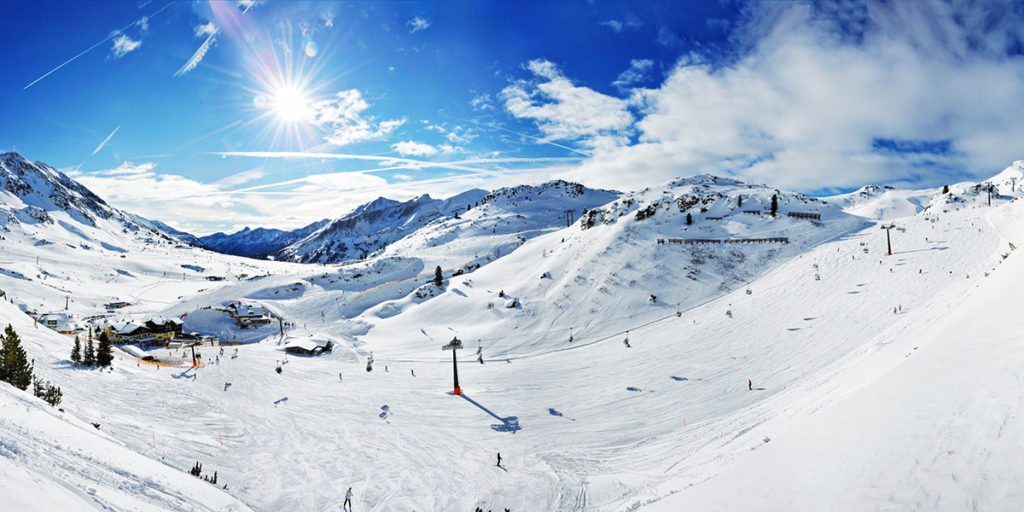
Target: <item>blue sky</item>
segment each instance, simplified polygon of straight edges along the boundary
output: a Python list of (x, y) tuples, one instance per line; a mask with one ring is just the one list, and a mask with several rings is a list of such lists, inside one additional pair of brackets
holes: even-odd
[(200, 233), (249, 225), (290, 227), (343, 212), (380, 194), (401, 198), (565, 177), (591, 185), (623, 188), (655, 184), (677, 175), (716, 172), (807, 191), (846, 190), (870, 182), (923, 186), (991, 174), (1022, 156), (1022, 9), (1019, 2), (867, 2), (845, 1), (746, 3), (737, 1), (607, 2), (603, 1), (427, 2), (176, 2), (135, 0), (126, 2), (10, 2), (0, 20), (6, 43), (0, 105), (8, 122), (0, 123), (0, 146), (63, 169), (116, 205)]

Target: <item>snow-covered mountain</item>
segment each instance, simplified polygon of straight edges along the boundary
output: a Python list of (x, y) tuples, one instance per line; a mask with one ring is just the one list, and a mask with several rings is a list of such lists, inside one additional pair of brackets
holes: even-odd
[(247, 227), (239, 231), (228, 234), (220, 232), (198, 238), (202, 246), (219, 253), (262, 259), (268, 257), (278, 257), (284, 248), (305, 238), (328, 224), (329, 220), (324, 219), (294, 230), (283, 230), (271, 228), (258, 228), (254, 229)]
[[(0, 242), (0, 324), (14, 324), (40, 376), (64, 387), (63, 414), (20, 391), (0, 390), (0, 475), (0, 495), (23, 497), (31, 484), (55, 498), (43, 506), (120, 509), (221, 509), (312, 510), (335, 509), (345, 488), (353, 487), (356, 510), (679, 510), (683, 509), (862, 510), (890, 504), (899, 509), (1018, 509), (1024, 500), (1016, 487), (1024, 415), (1016, 382), (1022, 356), (1013, 287), (1024, 272), (1015, 249), (1024, 237), (1024, 204), (1011, 189), (1024, 167), (1016, 164), (988, 181), (950, 185), (950, 192), (867, 189), (845, 203), (709, 175), (678, 179), (655, 187), (616, 194), (562, 182), (497, 190), (466, 204), (427, 208), (382, 200), (365, 207), (346, 234), (367, 236), (381, 226), (397, 237), (357, 261), (323, 266), (240, 258), (123, 231), (97, 214), (94, 227), (59, 209), (50, 211), (52, 223), (9, 222)], [(229, 343), (200, 348), (205, 363), (195, 369), (180, 348), (119, 347), (112, 372), (75, 367), (67, 361), (72, 339), (37, 325), (21, 309), (61, 310), (70, 296), (68, 311), (82, 322), (182, 316), (187, 328)], [(901, 229), (891, 233), (895, 256), (885, 256), (886, 238), (874, 221), (850, 213), (870, 201)], [(218, 472), (229, 496), (184, 472), (197, 461)], [(285, 346), (330, 339), (334, 351), (311, 357), (285, 353)], [(452, 353), (439, 350), (455, 336), (465, 344), (456, 354), (462, 397), (452, 395)], [(266, 311), (284, 320), (252, 327), (237, 317)], [(109, 313), (103, 302), (119, 298), (132, 305)], [(927, 199), (893, 219), (917, 195)], [(988, 206), (988, 182), (1000, 187)], [(441, 286), (432, 283), (437, 265), (442, 269)], [(498, 450), (506, 467), (494, 467)], [(6, 196), (4, 205), (25, 206)]]
[(58, 170), (41, 162), (32, 163), (16, 152), (0, 153), (0, 231), (9, 231), (16, 226), (34, 226), (44, 228), (57, 224), (72, 232), (76, 230), (60, 219), (55, 220), (53, 213), (62, 212), (74, 223), (110, 231), (115, 235), (119, 232), (130, 237), (149, 236), (191, 244), (196, 240), (188, 234), (173, 229), (161, 222), (148, 220), (112, 207), (88, 189)]
[(482, 198), (477, 206), (458, 216), (442, 217), (430, 223), (408, 236), (386, 247), (380, 254), (397, 258), (413, 254), (432, 261), (448, 269), (453, 266), (469, 271), (509, 253), (531, 238), (570, 226), (587, 210), (605, 205), (618, 197), (620, 192), (588, 188), (580, 184), (558, 180), (537, 185), (525, 185), (498, 189)]
[(306, 263), (332, 263), (362, 259), (374, 252), (439, 218), (453, 216), (468, 209), (481, 200), (487, 193), (482, 190), (474, 189), (443, 200), (424, 195), (408, 201), (401, 202), (381, 197), (358, 207), (350, 213), (332, 221), (300, 240), (283, 249), (280, 253), (280, 259)]

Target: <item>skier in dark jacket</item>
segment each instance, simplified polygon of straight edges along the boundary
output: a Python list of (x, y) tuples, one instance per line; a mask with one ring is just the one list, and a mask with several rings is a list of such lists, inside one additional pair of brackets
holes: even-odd
[(748, 379), (748, 390), (752, 390), (752, 380), (750, 379)]

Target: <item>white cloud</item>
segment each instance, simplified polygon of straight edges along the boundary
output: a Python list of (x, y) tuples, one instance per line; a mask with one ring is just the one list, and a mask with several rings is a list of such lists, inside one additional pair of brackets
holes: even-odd
[(261, 169), (258, 168), (245, 171), (228, 176), (217, 181), (216, 184), (225, 187), (232, 187), (236, 186), (263, 178), (267, 176), (267, 173)]
[(121, 34), (114, 38), (111, 50), (112, 55), (115, 59), (120, 58), (129, 53), (137, 49), (142, 45), (141, 41), (132, 39), (128, 36), (124, 34)]
[(600, 23), (601, 25), (609, 28), (615, 32), (621, 32), (624, 28), (624, 23), (618, 20), (613, 19), (607, 20)]
[(683, 46), (683, 41), (675, 32), (663, 26), (659, 28), (656, 42), (660, 45), (671, 48), (677, 48)]
[(651, 78), (650, 73), (653, 69), (653, 61), (648, 59), (635, 59), (631, 60), (630, 67), (621, 73), (613, 83), (614, 86), (620, 89), (626, 89), (645, 82)]
[[(1024, 137), (1024, 59), (1007, 56), (1024, 44), (1023, 16), (1002, 11), (997, 19), (986, 15), (987, 6), (900, 2), (869, 5), (864, 19), (851, 24), (846, 14), (837, 19), (823, 19), (805, 4), (785, 4), (765, 17), (753, 19), (743, 35), (750, 49), (728, 64), (710, 63), (694, 55), (682, 58), (658, 88), (636, 90), (631, 100), (642, 116), (636, 124), (638, 143), (601, 154), (569, 175), (597, 186), (634, 186), (705, 171), (733, 174), (749, 180), (804, 190), (858, 186), (871, 182), (909, 183), (929, 185), (987, 175), (1022, 157), (1020, 142)], [(921, 154), (880, 151), (876, 146), (878, 139), (902, 141), (948, 141), (949, 151)], [(544, 133), (560, 134), (566, 113), (545, 113), (533, 116), (538, 122), (555, 124)], [(521, 110), (529, 113), (535, 106), (532, 95), (515, 91), (508, 96), (526, 104)]]
[(473, 98), (470, 102), (471, 106), (476, 110), (481, 110), (481, 111), (493, 109), (493, 104), (492, 99), (490, 95), (485, 93), (477, 96)]
[(636, 17), (630, 14), (621, 19), (611, 19), (600, 22), (599, 24), (610, 29), (614, 32), (619, 33), (626, 31), (636, 30), (642, 27), (643, 23)]
[(425, 30), (431, 26), (431, 22), (428, 20), (419, 16), (415, 16), (415, 17), (408, 21), (407, 24), (410, 29), (410, 34)]
[(478, 137), (475, 131), (466, 128), (460, 125), (459, 125), (452, 128), (446, 135), (447, 141), (453, 144), (469, 144)]
[(147, 162), (141, 163), (124, 162), (117, 168), (103, 171), (84, 173), (76, 179), (111, 204), (144, 217), (175, 221), (178, 226), (194, 225), (210, 218), (210, 212), (216, 210), (218, 221), (233, 219), (243, 216), (238, 210), (241, 205), (229, 196), (223, 194), (219, 186), (201, 183), (179, 175), (156, 173), (156, 164)]
[(193, 30), (196, 37), (207, 37), (217, 32), (217, 27), (211, 20), (206, 23), (200, 24), (195, 26)]
[(405, 118), (380, 121), (371, 116), (365, 116), (364, 112), (371, 107), (358, 89), (349, 89), (338, 92), (333, 98), (315, 103), (311, 107), (312, 113), (311, 122), (315, 125), (323, 128), (326, 132), (323, 140), (335, 146), (343, 146), (358, 142), (382, 139), (389, 135), (406, 122)]
[(591, 89), (573, 84), (553, 63), (545, 60), (532, 60), (526, 66), (534, 76), (534, 80), (520, 80), (504, 88), (500, 94), (507, 111), (516, 118), (534, 121), (542, 134), (542, 142), (558, 141), (578, 142), (594, 149), (608, 149), (628, 143), (630, 130), (634, 119), (625, 100), (600, 93)]
[(461, 153), (465, 151), (462, 147), (455, 146), (450, 144), (442, 144), (437, 146), (437, 150), (443, 154), (454, 154)]
[(402, 141), (392, 145), (391, 149), (403, 156), (431, 156), (436, 155), (439, 151), (438, 149), (430, 145), (413, 141)]

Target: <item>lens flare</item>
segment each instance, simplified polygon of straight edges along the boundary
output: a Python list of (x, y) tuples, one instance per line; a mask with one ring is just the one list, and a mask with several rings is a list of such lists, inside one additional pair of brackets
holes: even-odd
[(315, 58), (318, 52), (318, 47), (315, 42), (311, 40), (307, 40), (304, 46), (304, 52), (307, 58)]

